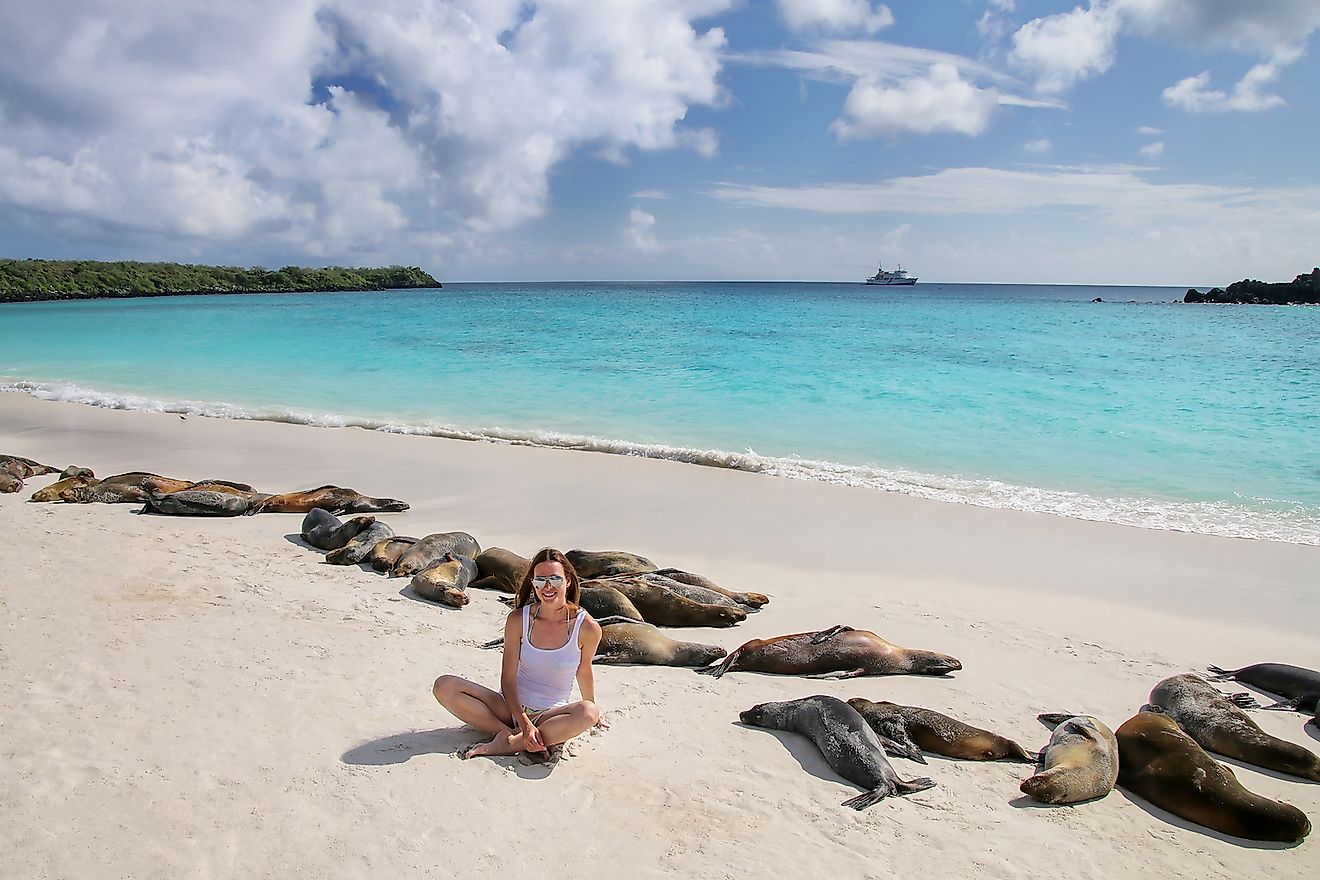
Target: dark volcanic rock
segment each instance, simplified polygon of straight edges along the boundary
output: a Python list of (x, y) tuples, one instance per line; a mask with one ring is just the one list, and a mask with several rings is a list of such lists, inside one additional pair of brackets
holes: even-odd
[(1311, 273), (1298, 275), (1291, 283), (1271, 283), (1248, 279), (1230, 284), (1227, 289), (1216, 288), (1203, 293), (1190, 288), (1184, 298), (1185, 303), (1295, 304), (1320, 304), (1320, 268), (1314, 268)]

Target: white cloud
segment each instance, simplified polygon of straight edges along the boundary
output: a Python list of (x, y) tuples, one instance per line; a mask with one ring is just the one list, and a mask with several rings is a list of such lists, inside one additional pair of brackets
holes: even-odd
[(781, 17), (790, 29), (799, 32), (811, 31), (837, 33), (854, 32), (858, 31), (873, 34), (894, 24), (894, 16), (888, 7), (882, 4), (873, 5), (869, 0), (778, 0), (778, 6)]
[(418, 255), (418, 250), (476, 231), (506, 229), (544, 211), (551, 168), (578, 149), (619, 157), (629, 151), (689, 148), (710, 156), (719, 148), (713, 131), (684, 129), (683, 120), (692, 106), (718, 104), (723, 31), (696, 29), (692, 22), (729, 7), (734, 0), (638, 0), (630, 4), (504, 0), (383, 0), (368, 7), (342, 0), (295, 0), (275, 6), (251, 0), (218, 5), (200, 0), (149, 0), (103, 12), (72, 0), (9, 9), (0, 43), (0, 223), (19, 224), (75, 222), (102, 241), (246, 242), (259, 254), (349, 257), (357, 253)]
[(1165, 144), (1160, 141), (1156, 141), (1141, 147), (1138, 151), (1141, 156), (1147, 158), (1156, 158), (1162, 155), (1165, 149)]
[(666, 191), (658, 189), (637, 190), (631, 194), (631, 198), (640, 199), (666, 200), (671, 198), (670, 194)]
[(1279, 60), (1295, 58), (1313, 31), (1320, 27), (1320, 4), (1312, 0), (1187, 0), (1114, 0), (1113, 4), (1139, 33), (1163, 37), (1182, 44), (1202, 48), (1226, 48)]
[(889, 135), (905, 131), (924, 133), (947, 131), (976, 136), (985, 130), (998, 105), (998, 96), (993, 90), (981, 89), (962, 79), (956, 67), (937, 63), (931, 67), (927, 76), (909, 78), (894, 86), (887, 86), (871, 81), (858, 82), (846, 98), (841, 117), (830, 127), (841, 140)]
[(1262, 63), (1252, 67), (1234, 87), (1231, 93), (1209, 89), (1211, 76), (1208, 71), (1182, 80), (1162, 92), (1164, 103), (1192, 112), (1220, 112), (1231, 111), (1256, 112), (1283, 105), (1285, 101), (1277, 95), (1265, 93), (1262, 89), (1278, 77), (1278, 69), (1273, 63)]
[(1023, 144), (1023, 149), (1029, 152), (1039, 154), (1048, 153), (1053, 149), (1053, 145), (1051, 141), (1047, 139), (1035, 139), (1027, 142)]
[(656, 221), (655, 215), (633, 207), (629, 214), (629, 221), (625, 231), (625, 237), (633, 249), (642, 253), (656, 253), (662, 249), (652, 234)]
[(1036, 75), (1038, 90), (1048, 93), (1056, 93), (1107, 71), (1115, 61), (1116, 43), (1121, 21), (1110, 6), (1095, 4), (1089, 8), (1075, 7), (1071, 12), (1033, 19), (1013, 34), (1011, 60)]
[(1137, 134), (1145, 136), (1154, 136), (1163, 134), (1165, 130), (1149, 126), (1139, 126), (1136, 130)]

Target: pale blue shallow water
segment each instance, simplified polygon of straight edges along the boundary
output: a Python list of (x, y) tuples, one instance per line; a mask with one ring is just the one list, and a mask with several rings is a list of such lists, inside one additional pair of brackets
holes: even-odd
[(452, 285), (442, 290), (344, 294), (211, 296), (0, 306), (0, 373), (9, 389), (106, 405), (488, 437), (650, 455), (860, 485), (949, 500), (1212, 533), (1320, 544), (1320, 309), (1180, 305), (1183, 289), (922, 284), (912, 289), (799, 283)]

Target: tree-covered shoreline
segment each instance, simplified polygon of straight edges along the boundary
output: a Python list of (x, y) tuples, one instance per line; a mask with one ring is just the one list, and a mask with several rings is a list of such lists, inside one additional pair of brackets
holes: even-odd
[(289, 266), (276, 270), (169, 263), (77, 261), (21, 260), (0, 260), (0, 303), (56, 300), (210, 294), (323, 292), (439, 288), (443, 285), (419, 267), (392, 266), (377, 268), (309, 268)]

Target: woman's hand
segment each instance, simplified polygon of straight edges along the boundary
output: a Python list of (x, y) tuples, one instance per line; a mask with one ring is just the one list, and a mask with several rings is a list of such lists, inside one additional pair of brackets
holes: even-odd
[(519, 715), (519, 725), (524, 738), (525, 751), (534, 752), (547, 752), (539, 730), (525, 712)]
[(599, 716), (594, 726), (602, 730), (608, 730), (611, 726), (607, 720), (603, 712)]

